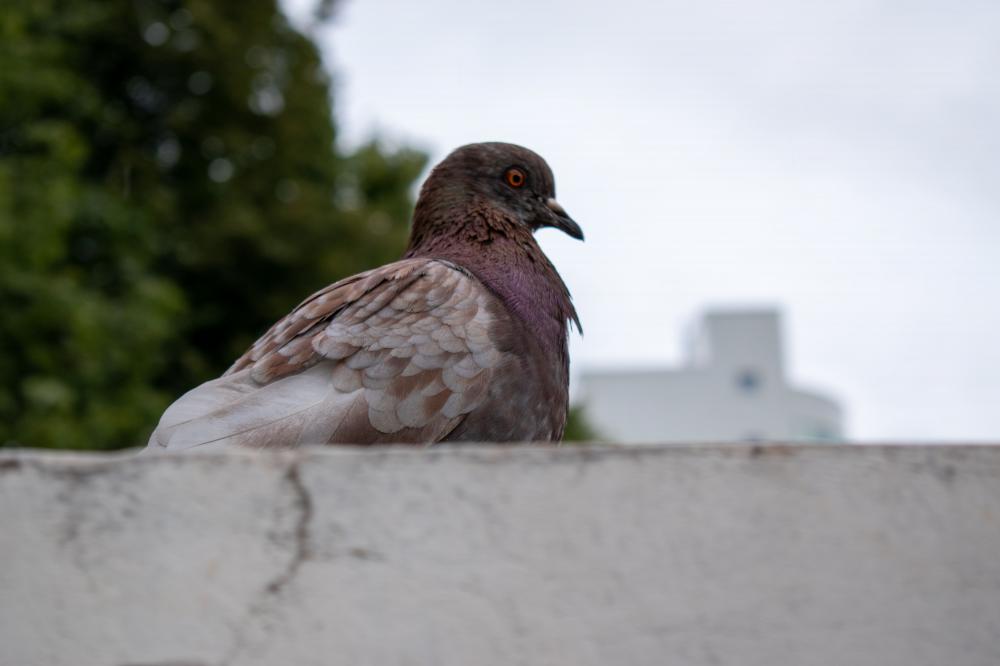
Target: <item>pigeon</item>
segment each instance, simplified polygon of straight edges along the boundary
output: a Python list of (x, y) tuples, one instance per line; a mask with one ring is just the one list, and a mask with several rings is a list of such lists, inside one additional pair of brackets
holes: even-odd
[(286, 448), (315, 444), (430, 444), (438, 442), (560, 441), (568, 411), (568, 336), (570, 324), (583, 331), (566, 285), (533, 236), (535, 230), (552, 226), (581, 241), (584, 233), (555, 199), (554, 177), (547, 163), (536, 153), (514, 144), (492, 142), (466, 145), (455, 150), (434, 168), (422, 187), (415, 208), (408, 245), (401, 260), (346, 278), (314, 293), (273, 326), (220, 377), (192, 389), (167, 408), (149, 441), (146, 451), (206, 450), (225, 447)]

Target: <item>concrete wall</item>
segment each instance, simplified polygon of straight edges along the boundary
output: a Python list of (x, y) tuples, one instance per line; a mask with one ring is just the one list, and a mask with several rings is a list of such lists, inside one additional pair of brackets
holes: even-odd
[(174, 457), (68, 456), (25, 452), (0, 455), (0, 665), (190, 666), (324, 664), (803, 665), (1000, 665), (1000, 447), (738, 447), (712, 446), (609, 449), (470, 448), (421, 450), (311, 450), (283, 455), (243, 454)]

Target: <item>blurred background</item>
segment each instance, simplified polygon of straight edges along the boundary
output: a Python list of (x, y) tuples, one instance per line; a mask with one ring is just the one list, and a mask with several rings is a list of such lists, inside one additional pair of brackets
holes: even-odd
[(620, 3), (526, 2), (499, 3), (319, 1), (14, 0), (0, 18), (0, 445), (114, 449), (142, 444), (166, 405), (191, 386), (219, 374), (263, 331), (310, 292), (341, 277), (399, 257), (414, 196), (426, 169), (460, 144), (490, 139), (519, 143), (540, 152), (555, 170), (560, 201), (586, 230), (586, 244), (543, 230), (540, 241), (573, 292), (586, 335), (573, 337), (573, 437), (637, 441), (742, 439), (960, 441), (1000, 439), (1000, 124), (1000, 4), (923, 1)]

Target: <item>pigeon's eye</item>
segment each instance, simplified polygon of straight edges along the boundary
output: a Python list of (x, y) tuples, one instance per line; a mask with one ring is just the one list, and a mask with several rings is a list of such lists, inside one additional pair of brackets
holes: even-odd
[(505, 173), (504, 178), (507, 184), (514, 188), (520, 188), (526, 183), (526, 174), (521, 170), (517, 168), (510, 168)]

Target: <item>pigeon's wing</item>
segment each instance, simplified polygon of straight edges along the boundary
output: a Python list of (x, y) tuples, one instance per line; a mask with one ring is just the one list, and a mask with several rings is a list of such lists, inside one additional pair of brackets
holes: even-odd
[(491, 377), (502, 364), (514, 362), (510, 354), (497, 346), (490, 334), (499, 317), (507, 316), (494, 295), (466, 271), (449, 262), (410, 258), (343, 280), (313, 295), (275, 325), (222, 377), (199, 386), (180, 398), (164, 414), (148, 445), (152, 449), (180, 449), (237, 444), (260, 447), (322, 443), (431, 442), (440, 440), (485, 399)]

